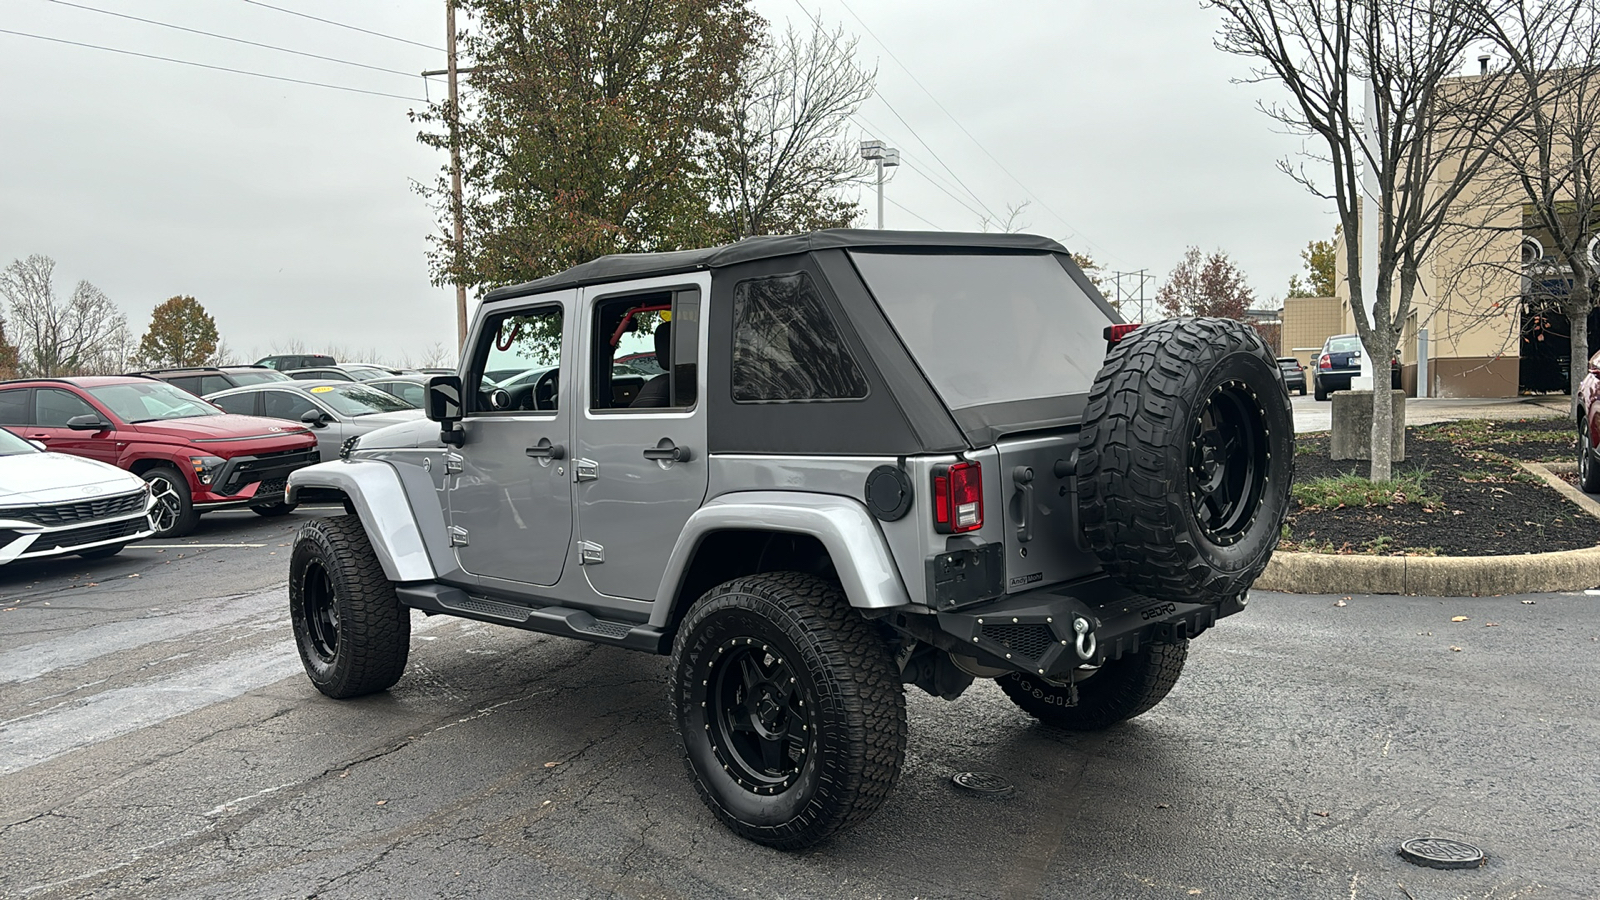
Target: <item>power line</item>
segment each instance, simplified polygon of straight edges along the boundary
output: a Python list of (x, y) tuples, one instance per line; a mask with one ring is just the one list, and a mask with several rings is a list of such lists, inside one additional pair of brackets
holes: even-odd
[(946, 230), (924, 218), (891, 198), (885, 197), (886, 202), (905, 212), (937, 231), (942, 231)]
[(64, 39), (0, 28), (1, 33), (142, 58), (167, 62), (210, 70), (227, 72), (277, 81), (355, 93), (399, 99), (414, 102), (427, 102), (420, 98), (281, 76), (196, 62)]
[(840, 4), (907, 75), (964, 134), (1033, 200), (1039, 203), (1040, 207), (1077, 234), (1086, 242), (1110, 256), (1110, 252), (1088, 238), (1083, 232), (1050, 207), (1008, 169), (952, 114), (938, 100), (909, 69), (851, 8), (845, 0), (837, 0)]
[[(938, 176), (937, 172), (930, 167), (923, 167), (917, 158), (902, 150), (901, 155), (904, 163), (981, 221), (987, 219), (993, 220), (992, 213), (988, 215), (975, 209), (964, 200), (955, 194), (955, 190), (946, 185)], [(892, 133), (889, 129), (881, 129), (858, 112), (850, 116), (871, 133), (880, 136), (886, 136)]]
[[(875, 87), (874, 94), (895, 117), (929, 153), (934, 159), (966, 193), (984, 209), (992, 219), (998, 220), (999, 218), (976, 193), (969, 188), (953, 170), (948, 166), (931, 146), (888, 101)], [(821, 28), (820, 12), (814, 17), (800, 0), (795, 0), (796, 5), (816, 27)]]
[(179, 25), (70, 2), (66, 0), (47, 0), (55, 4), (190, 33), (319, 60), (412, 78), (417, 77), (413, 73), (337, 58), (325, 56), (230, 36), (214, 33)]
[(444, 53), (444, 48), (411, 40), (401, 37), (367, 29), (289, 9), (276, 6), (256, 0), (242, 0), (242, 2), (287, 14), (304, 18), (370, 35), (404, 43)]

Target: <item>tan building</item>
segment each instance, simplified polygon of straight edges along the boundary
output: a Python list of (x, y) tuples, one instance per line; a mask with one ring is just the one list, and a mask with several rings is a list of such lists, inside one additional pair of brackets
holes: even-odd
[(1327, 338), (1333, 335), (1348, 333), (1345, 324), (1345, 308), (1337, 297), (1317, 298), (1285, 298), (1282, 316), (1282, 344), (1281, 355), (1297, 357), (1309, 376), (1314, 368), (1317, 355)]

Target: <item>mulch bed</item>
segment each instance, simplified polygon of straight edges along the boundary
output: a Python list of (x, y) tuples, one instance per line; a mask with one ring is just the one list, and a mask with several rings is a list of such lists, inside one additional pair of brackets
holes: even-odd
[[(1473, 420), (1407, 428), (1406, 460), (1394, 466), (1394, 475), (1418, 469), (1425, 473), (1424, 489), (1442, 499), (1431, 506), (1409, 501), (1386, 507), (1310, 509), (1293, 500), (1283, 550), (1316, 552), (1464, 556), (1514, 555), (1584, 548), (1600, 544), (1600, 522), (1518, 465), (1517, 461), (1571, 461), (1576, 459), (1576, 429), (1564, 417), (1499, 421)], [(1346, 474), (1369, 475), (1368, 462), (1330, 460), (1327, 432), (1298, 435), (1294, 478), (1299, 485), (1320, 477)]]

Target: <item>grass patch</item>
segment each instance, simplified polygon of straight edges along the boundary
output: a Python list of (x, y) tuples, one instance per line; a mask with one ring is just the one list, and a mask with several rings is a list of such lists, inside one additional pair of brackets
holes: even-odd
[(1420, 469), (1403, 473), (1387, 481), (1376, 482), (1351, 474), (1322, 477), (1294, 485), (1292, 491), (1294, 499), (1305, 509), (1321, 509), (1387, 507), (1405, 504), (1415, 504), (1425, 507), (1440, 506), (1443, 501), (1439, 494), (1428, 491), (1424, 483), (1428, 475)]

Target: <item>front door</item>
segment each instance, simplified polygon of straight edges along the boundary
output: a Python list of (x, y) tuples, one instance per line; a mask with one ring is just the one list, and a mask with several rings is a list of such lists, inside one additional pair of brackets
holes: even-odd
[(688, 518), (703, 503), (708, 483), (705, 408), (702, 402), (705, 336), (701, 300), (709, 291), (709, 275), (686, 279), (655, 279), (642, 283), (585, 290), (584, 414), (577, 424), (575, 469), (581, 560), (590, 586), (603, 595), (641, 600), (653, 600), (673, 547)]
[[(463, 378), (463, 446), (445, 449), (451, 541), (463, 571), (485, 578), (526, 585), (554, 585), (559, 581), (570, 546), (573, 526), (569, 457), (570, 387), (564, 349), (576, 292), (568, 290), (502, 306), (483, 318)], [(537, 368), (540, 373), (509, 388), (499, 387)], [(484, 374), (509, 372), (514, 375), (492, 380)]]

